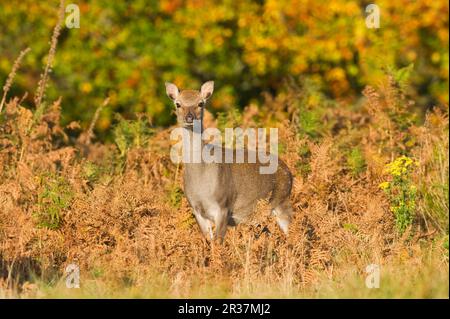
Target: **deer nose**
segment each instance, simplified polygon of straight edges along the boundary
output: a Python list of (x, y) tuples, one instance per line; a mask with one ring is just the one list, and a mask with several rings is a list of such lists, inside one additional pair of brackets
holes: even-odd
[(192, 123), (194, 119), (194, 116), (190, 113), (188, 113), (185, 118), (185, 119), (187, 123)]

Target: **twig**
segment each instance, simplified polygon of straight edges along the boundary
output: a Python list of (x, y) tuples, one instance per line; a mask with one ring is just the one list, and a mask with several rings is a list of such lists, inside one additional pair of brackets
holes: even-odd
[(86, 143), (88, 145), (90, 144), (92, 139), (94, 136), (94, 131), (93, 133), (94, 128), (99, 116), (102, 109), (108, 105), (109, 101), (109, 97), (107, 98), (106, 98), (102, 104), (102, 105), (99, 106), (94, 114), (87, 132)]
[(1, 112), (4, 104), (6, 100), (6, 97), (12, 85), (15, 76), (24, 56), (30, 51), (30, 48), (27, 48), (21, 51), (19, 56), (15, 61), (13, 65), (12, 69), (8, 76), (7, 80), (4, 86), (3, 87), (3, 95), (2, 99), (0, 103), (0, 114)]
[(48, 56), (47, 63), (42, 74), (41, 73), (40, 79), (34, 101), (36, 108), (39, 108), (42, 102), (48, 83), (49, 72), (51, 74), (55, 56), (57, 43), (58, 43), (58, 38), (60, 34), (64, 18), (65, 13), (64, 0), (61, 0), (59, 10), (57, 23), (54, 29), (50, 44), (50, 48)]

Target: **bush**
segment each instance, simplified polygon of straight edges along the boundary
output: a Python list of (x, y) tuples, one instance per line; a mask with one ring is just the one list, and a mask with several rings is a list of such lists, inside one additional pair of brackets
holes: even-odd
[(61, 225), (62, 220), (65, 210), (69, 208), (73, 196), (73, 192), (69, 183), (65, 179), (64, 177), (53, 174), (45, 174), (40, 177), (39, 183), (40, 189), (37, 200), (37, 209), (33, 214), (36, 220), (37, 226), (52, 229), (58, 229)]
[[(392, 66), (399, 69), (414, 63), (414, 72), (410, 89), (415, 96), (421, 95), (421, 107), (436, 103), (448, 103), (448, 14), (448, 2), (443, 0), (430, 2), (425, 0), (409, 2), (381, 0), (377, 2), (382, 11), (382, 25), (379, 31), (365, 27), (365, 1), (336, 0), (331, 7), (328, 2), (292, 1), (229, 1), (218, 3), (211, 1), (153, 1), (137, 0), (130, 4), (111, 3), (105, 0), (86, 3), (80, 2), (81, 22), (80, 29), (63, 29), (52, 77), (54, 81), (48, 88), (47, 97), (53, 100), (63, 95), (67, 106), (63, 111), (63, 121), (80, 120), (83, 127), (87, 127), (94, 111), (91, 105), (99, 105), (106, 96), (111, 96), (110, 111), (103, 113), (97, 124), (97, 129), (107, 136), (114, 120), (113, 113), (118, 112), (128, 119), (135, 112), (146, 112), (153, 117), (156, 125), (167, 125), (174, 122), (169, 101), (164, 96), (164, 81), (171, 81), (183, 88), (198, 88), (202, 81), (216, 79), (216, 99), (211, 103), (214, 111), (225, 111), (237, 106), (243, 107), (253, 100), (262, 101), (261, 92), (279, 93), (284, 89), (283, 82), (287, 77), (302, 78), (310, 76), (321, 85), (322, 92), (334, 98), (350, 99), (355, 97), (365, 85), (378, 83), (383, 77), (382, 68)], [(11, 68), (12, 59), (21, 51), (30, 45), (31, 51), (24, 59), (25, 73), (19, 75), (12, 93), (31, 91), (39, 79), (35, 70), (47, 50), (48, 35), (55, 22), (56, 1), (23, 0), (18, 3), (3, 3), (0, 18), (2, 29), (0, 40), (0, 82), (3, 83)], [(314, 119), (312, 114), (308, 123), (312, 123)], [(401, 80), (404, 71), (396, 79)]]
[(364, 157), (362, 152), (360, 148), (358, 147), (354, 147), (356, 148), (352, 148), (352, 149), (347, 157), (347, 164), (349, 167), (351, 171), (354, 176), (357, 176), (362, 173), (365, 169), (366, 165)]
[(413, 223), (416, 212), (416, 203), (417, 187), (411, 182), (411, 174), (415, 167), (419, 164), (412, 159), (405, 156), (401, 156), (392, 162), (386, 165), (386, 171), (390, 176), (392, 180), (383, 182), (379, 186), (387, 193), (390, 203), (390, 210), (394, 213), (397, 230), (402, 234)]

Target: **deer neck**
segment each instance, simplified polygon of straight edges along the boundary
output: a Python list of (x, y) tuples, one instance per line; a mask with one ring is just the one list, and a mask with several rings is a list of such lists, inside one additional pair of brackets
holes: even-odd
[(188, 138), (188, 143), (186, 143), (186, 148), (189, 155), (189, 160), (185, 162), (186, 169), (194, 169), (202, 167), (206, 164), (203, 160), (202, 155), (202, 151), (205, 144), (202, 138), (203, 128), (203, 122), (201, 118), (199, 125), (184, 127), (184, 129), (187, 134), (184, 136)]

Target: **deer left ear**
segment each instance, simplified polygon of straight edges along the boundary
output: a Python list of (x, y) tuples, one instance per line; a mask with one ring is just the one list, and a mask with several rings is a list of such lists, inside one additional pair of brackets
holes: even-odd
[(207, 99), (212, 95), (214, 88), (214, 81), (207, 81), (209, 82), (205, 82), (201, 87), (201, 94), (202, 98), (206, 100)]

